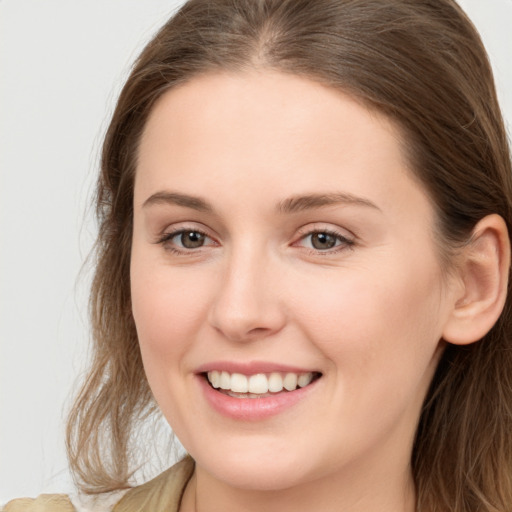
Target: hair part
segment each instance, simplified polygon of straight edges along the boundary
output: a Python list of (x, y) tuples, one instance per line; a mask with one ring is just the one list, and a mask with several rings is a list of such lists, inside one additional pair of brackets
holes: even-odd
[[(90, 302), (94, 355), (90, 372), (69, 417), (67, 443), (71, 466), (83, 491), (95, 493), (126, 487), (133, 472), (130, 450), (133, 431), (157, 410), (144, 374), (131, 307), (129, 275), (133, 208), (133, 190), (139, 141), (152, 108), (163, 93), (206, 73), (223, 71), (236, 72), (257, 68), (299, 75), (338, 89), (390, 118), (404, 133), (404, 148), (413, 175), (427, 191), (437, 211), (437, 232), (447, 265), (456, 248), (467, 241), (475, 224), (487, 214), (498, 213), (512, 227), (512, 177), (509, 147), (487, 55), (475, 28), (454, 0), (190, 0), (173, 16), (141, 53), (122, 92), (104, 141), (96, 201), (99, 232), (95, 249), (97, 261)], [(417, 490), (418, 511), (495, 512), (506, 510), (512, 501), (512, 349), (510, 345), (512, 318), (510, 295), (498, 324), (479, 342), (464, 347), (448, 345), (440, 361), (420, 419), (411, 462)]]

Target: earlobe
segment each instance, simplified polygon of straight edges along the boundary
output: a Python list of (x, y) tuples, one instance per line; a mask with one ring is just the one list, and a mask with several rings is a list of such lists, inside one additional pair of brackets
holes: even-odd
[(501, 216), (494, 214), (484, 217), (475, 227), (470, 241), (461, 251), (457, 272), (462, 283), (461, 291), (454, 300), (453, 309), (448, 319), (443, 332), (443, 337), (447, 342), (460, 345), (470, 344), (479, 340), (488, 333), (500, 316), (506, 300), (510, 263), (510, 242), (506, 224)]

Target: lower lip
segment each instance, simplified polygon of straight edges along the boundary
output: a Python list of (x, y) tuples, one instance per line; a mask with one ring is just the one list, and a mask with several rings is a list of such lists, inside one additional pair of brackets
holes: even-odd
[(286, 391), (270, 396), (259, 398), (235, 398), (218, 391), (211, 386), (203, 375), (198, 375), (199, 382), (206, 399), (213, 409), (219, 413), (227, 417), (238, 420), (247, 421), (257, 421), (277, 415), (292, 407), (296, 404), (305, 399), (308, 394), (315, 388), (319, 378), (304, 388), (299, 388), (293, 391)]

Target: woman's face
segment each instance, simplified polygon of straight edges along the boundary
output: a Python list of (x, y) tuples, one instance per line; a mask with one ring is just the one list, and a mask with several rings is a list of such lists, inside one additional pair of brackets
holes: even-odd
[(134, 315), (146, 374), (158, 404), (184, 446), (207, 474), (230, 485), (258, 489), (281, 489), (321, 478), (363, 474), (370, 478), (389, 477), (407, 470), (421, 406), (441, 351), (440, 340), (454, 301), (450, 279), (442, 274), (435, 239), (433, 209), (423, 188), (412, 178), (401, 148), (400, 134), (390, 122), (345, 95), (308, 80), (284, 74), (255, 71), (247, 74), (207, 74), (165, 94), (154, 107), (141, 141), (135, 184), (131, 285)]

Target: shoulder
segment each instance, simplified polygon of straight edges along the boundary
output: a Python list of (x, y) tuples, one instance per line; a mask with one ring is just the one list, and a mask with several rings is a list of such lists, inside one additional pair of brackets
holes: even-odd
[(178, 512), (183, 491), (194, 471), (195, 464), (192, 458), (187, 457), (149, 482), (126, 491), (111, 493), (106, 496), (97, 496), (93, 497), (75, 496), (71, 497), (64, 494), (44, 494), (34, 499), (30, 498), (15, 499), (0, 508), (0, 512), (137, 512), (141, 511), (162, 512)]
[(152, 480), (142, 485), (133, 488), (129, 490), (113, 509), (113, 512), (137, 512), (141, 511), (162, 512), (177, 512), (179, 507), (184, 490), (194, 471), (195, 464), (192, 458), (188, 456)]
[(88, 495), (78, 494), (74, 495), (56, 494), (44, 494), (34, 499), (30, 498), (25, 498), (15, 499), (9, 502), (3, 507), (0, 506), (0, 512), (111, 512), (116, 503), (118, 503), (127, 490), (125, 490), (96, 495)]
[(3, 512), (76, 512), (76, 511), (68, 496), (63, 494), (44, 494), (34, 499), (28, 498), (23, 498), (12, 500), (0, 509)]

